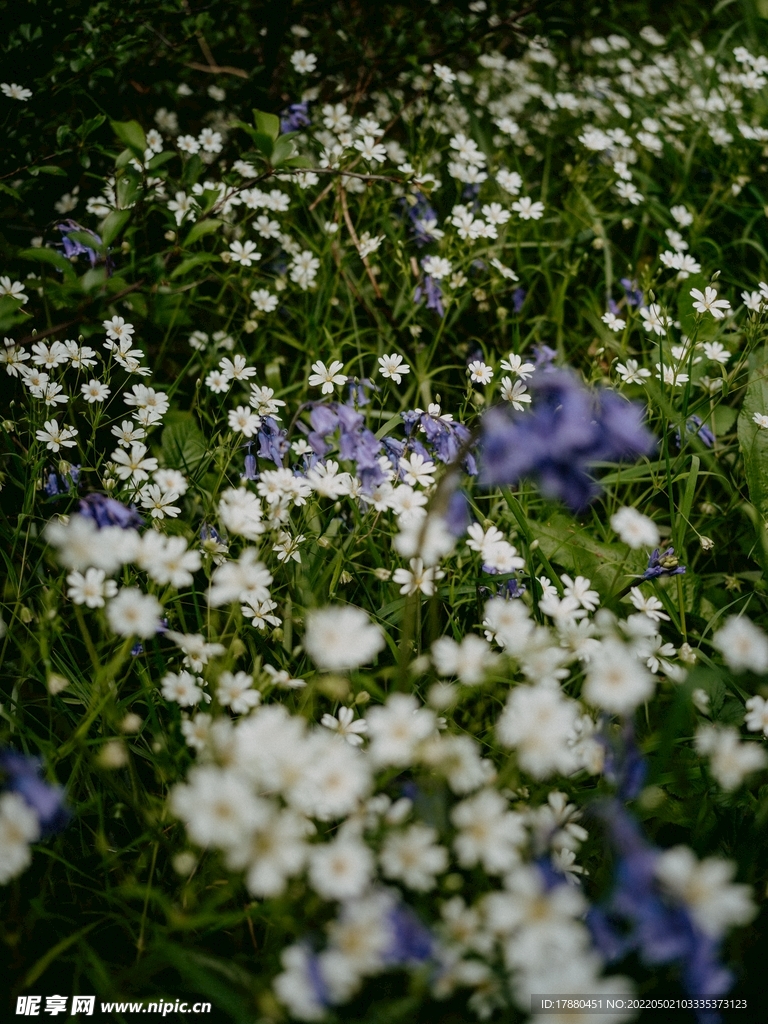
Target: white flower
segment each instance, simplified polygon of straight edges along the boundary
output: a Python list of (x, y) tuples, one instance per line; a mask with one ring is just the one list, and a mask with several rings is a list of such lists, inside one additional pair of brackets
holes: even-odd
[(322, 726), (334, 732), (352, 746), (360, 746), (363, 742), (363, 736), (367, 731), (367, 723), (365, 719), (355, 719), (353, 709), (349, 707), (340, 707), (336, 717), (328, 714), (323, 715), (321, 721)]
[(294, 69), (300, 74), (308, 74), (314, 71), (317, 66), (317, 57), (312, 53), (307, 53), (302, 48), (294, 52), (291, 56), (290, 61)]
[(324, 363), (320, 361), (315, 362), (311, 368), (314, 372), (309, 377), (308, 382), (310, 386), (322, 386), (322, 394), (332, 394), (335, 386), (346, 384), (347, 376), (338, 372), (343, 369), (343, 362), (334, 359), (327, 368)]
[(644, 384), (646, 378), (651, 377), (651, 371), (645, 368), (640, 368), (637, 360), (631, 359), (627, 359), (626, 364), (617, 363), (615, 369), (625, 383)]
[(210, 765), (192, 767), (186, 783), (175, 786), (171, 793), (170, 803), (173, 813), (184, 821), (191, 840), (203, 847), (232, 848), (252, 834), (254, 828), (268, 820), (269, 806), (264, 800), (254, 797), (248, 784), (232, 771)]
[(317, 893), (326, 899), (346, 900), (361, 896), (367, 888), (374, 871), (375, 865), (371, 851), (365, 843), (343, 835), (334, 841), (313, 847), (310, 854), (309, 871), (310, 882)]
[(501, 361), (501, 369), (509, 372), (517, 376), (522, 380), (526, 380), (532, 376), (535, 370), (534, 364), (524, 361), (522, 357), (514, 353), (510, 352), (506, 359)]
[[(522, 187), (523, 183), (522, 178), (518, 172), (511, 172), (503, 168), (496, 174), (496, 180), (499, 186), (511, 195), (518, 195)], [(508, 128), (502, 128), (503, 131), (508, 131)]]
[(653, 621), (669, 621), (669, 616), (662, 611), (663, 605), (659, 599), (652, 595), (646, 596), (640, 592), (639, 588), (633, 588), (630, 592), (630, 598), (635, 608)]
[(262, 288), (255, 290), (250, 293), (250, 298), (257, 310), (261, 312), (273, 312), (277, 307), (279, 303), (277, 296)]
[(367, 135), (362, 139), (358, 139), (353, 143), (354, 147), (361, 155), (364, 160), (379, 164), (384, 162), (387, 157), (387, 151), (384, 145), (376, 142), (376, 140), (373, 136)]
[[(182, 473), (178, 470), (162, 468), (154, 472), (153, 477), (154, 481), (161, 487), (163, 491), (171, 491), (175, 492), (177, 496), (182, 496), (188, 491), (188, 482)], [(124, 421), (123, 428), (127, 425)]]
[(575, 727), (578, 707), (574, 702), (564, 697), (557, 689), (542, 685), (533, 686), (519, 685), (511, 691), (506, 705), (497, 723), (498, 738), (504, 746), (515, 748), (521, 768), (535, 778), (544, 778), (556, 772), (569, 775), (579, 765), (567, 742)]
[(58, 452), (62, 447), (71, 448), (75, 446), (76, 442), (71, 439), (78, 435), (77, 429), (64, 426), (59, 427), (57, 419), (53, 419), (44, 422), (44, 429), (36, 431), (36, 439), (46, 443), (47, 449), (53, 452)]
[(758, 911), (751, 899), (751, 888), (747, 885), (735, 884), (731, 882), (736, 870), (735, 862), (712, 857), (699, 861), (689, 848), (681, 845), (665, 851), (659, 857), (655, 866), (655, 873), (665, 890), (672, 896), (686, 905), (698, 927), (707, 935), (715, 939), (720, 939), (731, 926), (748, 924)]
[(199, 679), (188, 671), (183, 670), (179, 673), (168, 673), (161, 679), (162, 695), (166, 700), (173, 701), (184, 707), (196, 705), (202, 698), (203, 694)]
[(591, 585), (591, 580), (582, 576), (578, 575), (573, 579), (566, 574), (562, 574), (561, 578), (564, 585), (564, 593), (567, 598), (572, 598), (583, 608), (589, 611), (595, 611), (599, 605), (600, 601), (599, 592), (590, 589)]
[(704, 293), (695, 288), (690, 291), (690, 295), (694, 298), (693, 308), (700, 313), (710, 312), (715, 319), (720, 319), (725, 317), (727, 310), (730, 310), (730, 302), (725, 299), (718, 299), (716, 290), (711, 287), (706, 287)]
[(91, 404), (104, 402), (111, 392), (111, 389), (105, 384), (95, 379), (91, 379), (88, 384), (84, 383), (81, 386), (81, 392), (87, 403)]
[(10, 277), (6, 276), (0, 276), (0, 296), (5, 295), (9, 296), (14, 299), (20, 300), (25, 305), (29, 298), (24, 290), (24, 284), (17, 281), (11, 281)]
[(644, 201), (644, 197), (635, 186), (633, 182), (629, 181), (618, 181), (615, 186), (615, 191), (620, 197), (629, 201), (631, 205), (638, 205)]
[(132, 478), (133, 482), (139, 483), (148, 479), (150, 473), (158, 469), (158, 462), (156, 458), (146, 456), (147, 446), (140, 442), (136, 442), (131, 445), (130, 452), (120, 448), (115, 450), (111, 456), (111, 460), (117, 464), (115, 471), (118, 477), (123, 481)]
[[(197, 205), (196, 200), (182, 191), (177, 191), (173, 200), (169, 200), (167, 204), (169, 210), (174, 213), (177, 226), (181, 225), (183, 221), (193, 215)], [(196, 141), (193, 140), (195, 147), (194, 153), (198, 149)], [(184, 138), (192, 138), (190, 137), (181, 137)]]
[(764, 429), (768, 428), (768, 415), (757, 412), (753, 413), (753, 421), (760, 429)]
[(414, 751), (418, 744), (434, 733), (436, 726), (435, 714), (429, 709), (420, 707), (416, 698), (410, 694), (394, 693), (387, 700), (386, 705), (373, 707), (367, 714), (368, 732), (371, 739), (369, 753), (374, 765), (407, 765), (411, 763)]
[(394, 583), (401, 585), (400, 593), (404, 595), (410, 595), (420, 592), (431, 597), (435, 592), (435, 581), (444, 577), (443, 571), (434, 567), (425, 568), (422, 558), (417, 557), (409, 560), (410, 570), (402, 568), (396, 569), (392, 577)]
[(378, 358), (379, 367), (379, 371), (383, 377), (394, 380), (395, 383), (400, 384), (402, 379), (401, 375), (410, 373), (410, 367), (404, 363), (403, 357), (398, 354), (392, 354), (383, 356)]
[(121, 636), (147, 638), (153, 636), (158, 630), (162, 613), (162, 606), (154, 596), (142, 593), (138, 588), (123, 587), (109, 603), (107, 607), (107, 616), (111, 630)]
[(256, 434), (261, 423), (261, 418), (251, 409), (249, 405), (239, 406), (235, 409), (228, 412), (228, 424), (231, 429), (240, 433), (249, 438)]
[(656, 375), (658, 379), (662, 379), (667, 386), (680, 387), (689, 381), (689, 374), (681, 372), (673, 367), (656, 363), (655, 366), (657, 372)]
[(141, 506), (149, 511), (152, 519), (162, 519), (166, 517), (175, 518), (180, 514), (180, 508), (173, 503), (179, 498), (178, 493), (172, 490), (165, 490), (157, 483), (145, 485), (140, 492)]
[(762, 731), (764, 735), (768, 737), (768, 701), (759, 696), (750, 697), (746, 702), (747, 713), (745, 716), (745, 724), (748, 730), (753, 732)]
[(198, 141), (205, 152), (214, 153), (219, 153), (222, 149), (222, 134), (210, 128), (203, 128), (198, 137)]
[(521, 220), (528, 220), (530, 219), (537, 220), (542, 218), (545, 208), (543, 203), (539, 202), (534, 202), (528, 197), (522, 197), (512, 203), (512, 208), (519, 216)]
[(587, 666), (587, 675), (583, 690), (583, 697), (592, 704), (612, 713), (627, 714), (634, 710), (637, 706), (650, 698), (654, 690), (654, 678), (620, 641), (606, 638), (599, 648), (593, 653)]
[(473, 382), (485, 385), (489, 383), (493, 376), (493, 369), (481, 360), (474, 360), (468, 364), (467, 368), (470, 378)]
[(768, 636), (746, 616), (731, 616), (726, 619), (725, 625), (713, 636), (713, 645), (721, 652), (726, 663), (733, 671), (740, 672), (747, 670), (760, 674), (768, 673)]
[(29, 845), (40, 839), (40, 824), (37, 814), (20, 794), (6, 791), (0, 794), (0, 884), (5, 884), (28, 868), (32, 859)]
[(677, 223), (682, 227), (690, 226), (693, 222), (693, 216), (684, 205), (676, 205), (670, 208), (670, 213)]
[(762, 747), (752, 742), (741, 742), (738, 730), (733, 727), (709, 725), (699, 727), (695, 736), (695, 744), (697, 752), (710, 758), (710, 771), (723, 790), (732, 791), (740, 787), (749, 773), (765, 768), (768, 763), (768, 757)]
[(623, 330), (626, 326), (626, 321), (611, 312), (607, 312), (602, 315), (601, 319), (612, 331), (617, 332)]
[(527, 836), (522, 815), (509, 811), (505, 800), (496, 790), (484, 789), (474, 796), (456, 805), (451, 814), (451, 821), (460, 832), (453, 843), (460, 865), (468, 868), (480, 863), (489, 874), (501, 874), (510, 870), (520, 861), (520, 847), (526, 842)]
[(103, 326), (109, 339), (116, 341), (130, 340), (135, 330), (133, 324), (126, 322), (123, 317), (118, 316), (114, 316), (109, 320), (103, 320)]
[(451, 274), (453, 268), (449, 260), (442, 257), (434, 256), (428, 256), (422, 262), (424, 272), (436, 280), (440, 280)]
[(475, 685), (483, 681), (488, 671), (494, 667), (498, 657), (492, 653), (487, 641), (476, 635), (469, 633), (458, 643), (450, 637), (444, 636), (434, 642), (431, 649), (432, 657), (437, 673), (443, 676), (457, 676), (465, 685)]
[(436, 843), (437, 837), (436, 830), (418, 822), (401, 832), (390, 833), (385, 842), (380, 855), (380, 860), (383, 872), (386, 877), (400, 880), (409, 888), (418, 891), (428, 891), (436, 885), (435, 875), (446, 870), (448, 866), (448, 854), (446, 849)]
[(229, 251), (232, 260), (246, 267), (250, 267), (255, 262), (261, 259), (261, 254), (257, 252), (257, 246), (252, 240), (246, 240), (244, 244), (236, 240), (230, 243)]
[(225, 670), (220, 676), (218, 681), (217, 698), (220, 703), (238, 714), (245, 714), (251, 709), (259, 704), (261, 699), (261, 693), (253, 687), (253, 677), (242, 671), (234, 673)]
[(0, 89), (6, 97), (20, 101), (25, 102), (33, 95), (32, 91), (15, 83), (0, 83)]
[(400, 458), (399, 466), (404, 482), (412, 486), (418, 485), (429, 488), (434, 482), (433, 476), (436, 471), (435, 463), (416, 453)]
[(664, 336), (668, 327), (672, 325), (671, 317), (663, 316), (660, 305), (653, 303), (646, 308), (641, 308), (640, 313), (643, 322), (643, 326), (646, 331), (650, 332), (652, 331), (659, 336)]
[(117, 592), (117, 584), (112, 580), (107, 579), (104, 570), (91, 567), (87, 569), (84, 575), (77, 571), (72, 572), (66, 577), (69, 588), (67, 592), (68, 596), (74, 603), (79, 605), (84, 604), (90, 608), (104, 607), (106, 598), (114, 597)]
[(308, 654), (321, 669), (338, 672), (356, 668), (371, 661), (385, 647), (385, 641), (381, 628), (372, 622), (362, 609), (352, 606), (337, 605), (311, 611), (307, 613), (304, 646)]

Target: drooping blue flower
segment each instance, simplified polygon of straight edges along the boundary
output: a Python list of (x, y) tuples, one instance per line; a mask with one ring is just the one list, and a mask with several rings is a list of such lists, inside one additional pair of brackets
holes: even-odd
[(524, 304), (527, 293), (522, 287), (518, 287), (513, 291), (512, 296), (513, 309), (516, 314), (519, 314)]
[(258, 456), (268, 459), (282, 469), (283, 459), (289, 448), (286, 429), (282, 428), (276, 419), (270, 416), (263, 416), (257, 435), (259, 442)]
[(445, 312), (442, 300), (442, 291), (437, 281), (430, 274), (425, 274), (423, 280), (423, 284), (419, 284), (416, 288), (414, 294), (414, 301), (417, 303), (421, 301), (422, 297), (426, 297), (426, 308), (435, 311), (441, 318)]
[(311, 121), (308, 110), (308, 104), (304, 102), (299, 102), (290, 105), (281, 115), (280, 127), (281, 133), (287, 133), (297, 131), (310, 125)]
[(427, 961), (433, 953), (435, 945), (432, 935), (412, 909), (401, 903), (396, 903), (389, 912), (388, 920), (392, 930), (393, 939), (390, 947), (384, 954), (384, 961), (394, 965), (412, 966)]
[(61, 787), (51, 785), (45, 781), (42, 775), (42, 762), (40, 758), (25, 755), (12, 749), (2, 749), (0, 753), (0, 770), (4, 777), (2, 785), (7, 790), (18, 793), (35, 812), (39, 820), (41, 835), (50, 835), (62, 829), (71, 817), (64, 803), (64, 791)]
[(339, 438), (338, 444), (340, 459), (355, 462), (357, 474), (366, 491), (384, 481), (385, 475), (378, 461), (384, 445), (365, 424), (364, 416), (351, 405), (336, 403), (317, 403), (310, 412), (310, 422), (313, 429), (308, 435), (308, 440), (318, 458), (324, 458), (333, 448), (328, 439), (338, 430)]
[(359, 378), (351, 377), (347, 379), (348, 395), (347, 405), (356, 405), (362, 407), (370, 404), (370, 400), (367, 395), (366, 391), (371, 390), (377, 392), (381, 389), (374, 382), (367, 378)]
[(247, 452), (244, 459), (244, 472), (242, 476), (242, 480), (254, 481), (258, 479), (259, 475), (257, 469), (257, 461), (256, 457), (252, 452), (252, 446), (249, 442), (247, 446)]
[(126, 506), (114, 498), (98, 493), (93, 493), (80, 500), (79, 507), (80, 514), (93, 520), (100, 529), (109, 526), (117, 526), (123, 529), (138, 528), (145, 522), (134, 505)]
[(627, 306), (632, 307), (644, 306), (645, 303), (643, 291), (639, 288), (637, 281), (626, 278), (622, 278), (620, 281), (625, 293), (625, 299)]
[(537, 368), (547, 368), (549, 364), (553, 363), (558, 353), (545, 343), (540, 343), (534, 346), (533, 353), (534, 351), (535, 364)]
[(638, 586), (645, 580), (658, 578), (664, 576), (672, 576), (686, 573), (686, 567), (680, 565), (678, 557), (675, 553), (674, 548), (671, 546), (662, 552), (656, 548), (649, 558), (648, 565), (642, 576), (632, 583), (632, 587)]
[(437, 213), (429, 203), (427, 199), (422, 193), (417, 193), (415, 204), (411, 205), (405, 197), (399, 201), (409, 220), (414, 240), (419, 247), (437, 240), (437, 236), (430, 234), (430, 229), (437, 226)]
[(49, 497), (54, 498), (69, 493), (72, 489), (77, 487), (81, 474), (81, 465), (70, 465), (67, 472), (58, 472), (52, 468), (48, 468), (45, 473), (43, 488), (45, 494)]
[(553, 369), (549, 372), (536, 375), (530, 384), (534, 399), (532, 410), (523, 414), (501, 406), (490, 409), (483, 418), (479, 450), (482, 467), (480, 479), (484, 485), (514, 485), (524, 478), (535, 479), (545, 496), (561, 500), (575, 512), (583, 511), (600, 491), (592, 473), (593, 464), (631, 458), (651, 453), (657, 443), (644, 425), (642, 408), (605, 389), (593, 390), (586, 387), (569, 371)]
[[(715, 438), (711, 429), (705, 424), (699, 416), (695, 415), (690, 415), (686, 422), (686, 433), (697, 437), (706, 447), (710, 448), (714, 446)], [(674, 435), (678, 449), (681, 445), (681, 431), (678, 429)]]
[[(55, 225), (62, 236), (61, 244), (65, 257), (70, 258), (86, 255), (93, 268), (102, 260), (99, 253), (80, 239), (74, 239), (70, 237), (72, 232), (82, 233), (83, 235), (92, 237), (94, 244), (101, 247), (103, 243), (100, 236), (71, 219), (67, 219)], [(112, 266), (112, 260), (108, 257), (106, 261), (107, 272), (111, 274)]]

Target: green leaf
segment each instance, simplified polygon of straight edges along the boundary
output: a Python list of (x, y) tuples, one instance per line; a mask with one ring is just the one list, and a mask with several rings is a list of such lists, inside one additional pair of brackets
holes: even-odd
[(188, 247), (200, 238), (207, 234), (217, 231), (221, 225), (222, 221), (214, 219), (207, 219), (199, 221), (193, 225), (184, 241), (184, 247)]
[(39, 249), (35, 248), (26, 249), (19, 251), (18, 256), (22, 259), (38, 263), (45, 263), (53, 266), (67, 277), (73, 279), (75, 278), (75, 272), (72, 263), (61, 253), (53, 249), (40, 247)]
[(17, 200), (22, 199), (18, 191), (12, 187), (0, 182), (0, 191), (12, 197)]
[(84, 140), (91, 134), (104, 124), (106, 120), (106, 115), (100, 114), (92, 118), (85, 120), (81, 126), (77, 129), (77, 133), (82, 140)]
[(768, 520), (768, 430), (757, 425), (753, 419), (755, 412), (763, 415), (768, 414), (768, 368), (763, 357), (751, 373), (744, 400), (738, 419), (738, 439), (743, 458), (750, 500), (757, 510), (764, 523)]
[(296, 153), (293, 140), (284, 135), (275, 143), (272, 155), (272, 162), (274, 166), (279, 166), (287, 160), (295, 157)]
[(10, 295), (2, 295), (0, 298), (0, 331), (6, 331), (18, 324), (23, 322), (27, 318), (21, 310), (21, 301), (12, 298)]
[(68, 232), (68, 237), (77, 242), (102, 254), (105, 254), (105, 245), (98, 238), (95, 234), (85, 229)]
[(36, 176), (40, 173), (42, 173), (53, 176), (66, 176), (66, 171), (62, 168), (56, 165), (46, 165), (42, 166), (29, 168), (29, 172), (32, 176)]
[(212, 253), (202, 252), (189, 257), (183, 260), (173, 271), (170, 275), (171, 280), (180, 277), (196, 267), (205, 263), (220, 262), (221, 256), (217, 253)]
[(280, 120), (277, 115), (264, 112), (253, 109), (254, 123), (258, 132), (266, 135), (274, 142), (280, 133)]
[(110, 122), (114, 132), (118, 139), (140, 159), (142, 159), (147, 148), (146, 137), (143, 129), (139, 123), (134, 120), (122, 122), (112, 120)]
[(156, 155), (150, 160), (146, 166), (148, 171), (155, 171), (177, 156), (176, 152), (167, 151)]
[(206, 443), (205, 438), (191, 414), (180, 418), (168, 424), (163, 431), (161, 441), (164, 460), (168, 466), (189, 473), (199, 466), (206, 454)]
[(128, 222), (131, 216), (130, 210), (113, 210), (104, 220), (102, 226), (102, 238), (105, 246), (109, 246), (122, 231)]
[(116, 189), (117, 199), (119, 208), (126, 209), (133, 204), (140, 190), (141, 182), (139, 175), (134, 172), (133, 169), (127, 169), (117, 178)]

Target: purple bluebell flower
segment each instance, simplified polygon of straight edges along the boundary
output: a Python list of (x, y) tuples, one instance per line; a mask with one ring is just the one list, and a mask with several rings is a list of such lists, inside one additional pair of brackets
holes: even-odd
[(591, 474), (593, 463), (631, 458), (651, 453), (656, 441), (644, 426), (640, 407), (605, 389), (596, 391), (583, 386), (571, 372), (553, 369), (550, 373), (536, 375), (530, 385), (535, 399), (531, 411), (521, 414), (506, 408), (494, 407), (484, 415), (479, 449), (482, 463), (481, 482), (486, 485), (514, 485), (524, 478), (533, 478), (547, 497), (560, 499), (575, 512), (583, 511), (599, 492), (599, 487)]
[(207, 524), (203, 524), (200, 529), (199, 533), (200, 541), (204, 543), (211, 541), (215, 543), (221, 543), (221, 537), (216, 528)]
[(80, 514), (93, 520), (100, 529), (109, 526), (118, 526), (123, 529), (138, 528), (145, 522), (134, 505), (126, 506), (114, 498), (98, 493), (93, 493), (80, 500), (79, 507)]
[[(719, 943), (699, 930), (685, 906), (674, 902), (663, 894), (656, 881), (656, 868), (661, 851), (645, 839), (638, 824), (619, 799), (611, 799), (594, 808), (594, 813), (604, 821), (609, 840), (617, 856), (613, 886), (607, 900), (588, 911), (587, 922), (595, 944), (609, 962), (615, 962), (636, 951), (642, 962), (649, 966), (677, 963), (685, 990), (691, 997), (722, 996), (729, 990), (734, 980), (732, 973), (719, 962)], [(701, 1024), (716, 1024), (720, 1014), (701, 1011), (696, 1013)]]
[[(70, 218), (55, 225), (62, 236), (61, 246), (65, 256), (69, 258), (86, 255), (93, 268), (100, 262), (101, 258), (99, 254), (95, 249), (88, 246), (78, 239), (71, 239), (70, 233), (75, 232), (82, 233), (93, 238), (95, 245), (102, 246), (102, 240), (100, 236)], [(111, 268), (111, 260), (107, 260), (108, 272)]]
[(626, 278), (622, 278), (620, 281), (625, 293), (625, 300), (628, 307), (637, 307), (645, 305), (644, 295), (643, 291), (639, 288), (637, 281)]
[(50, 835), (62, 829), (70, 819), (70, 814), (64, 804), (64, 791), (61, 787), (51, 785), (45, 781), (42, 775), (42, 762), (40, 758), (26, 755), (8, 748), (0, 750), (0, 771), (4, 775), (3, 788), (19, 794), (34, 811), (38, 818), (42, 835)]
[(443, 518), (449, 531), (457, 538), (465, 534), (471, 522), (468, 499), (466, 494), (461, 488), (453, 491), (449, 499), (447, 508), (443, 514)]
[(247, 444), (247, 453), (244, 459), (244, 472), (242, 476), (242, 480), (254, 481), (258, 479), (259, 475), (257, 469), (257, 461), (256, 457), (252, 452), (252, 444)]
[(462, 191), (462, 199), (466, 201), (476, 201), (479, 194), (480, 188), (479, 184), (473, 183), (466, 183)]
[(675, 553), (674, 548), (671, 546), (662, 552), (656, 548), (649, 558), (648, 565), (642, 576), (632, 583), (632, 587), (637, 586), (645, 580), (658, 578), (664, 576), (672, 576), (686, 573), (686, 567), (680, 565), (678, 557)]
[(497, 592), (497, 596), (507, 599), (517, 599), (523, 596), (527, 589), (526, 585), (521, 583), (516, 576), (506, 581), (499, 586)]
[(298, 131), (302, 128), (309, 126), (311, 122), (308, 111), (308, 104), (304, 102), (298, 102), (290, 105), (281, 115), (280, 127), (281, 133), (286, 133)]
[(545, 343), (540, 343), (535, 345), (533, 350), (536, 368), (546, 367), (554, 361), (558, 353)]
[[(690, 415), (686, 422), (686, 433), (697, 437), (706, 447), (710, 448), (714, 446), (715, 438), (711, 429), (705, 424), (699, 416), (695, 415)], [(681, 433), (678, 428), (675, 435), (676, 444), (678, 448), (681, 446)]]
[(279, 467), (283, 465), (282, 461), (289, 448), (289, 444), (287, 440), (287, 432), (272, 416), (263, 416), (258, 432), (259, 447), (258, 456), (269, 460)]
[(388, 920), (392, 930), (393, 939), (390, 948), (384, 953), (384, 961), (394, 965), (416, 965), (429, 959), (433, 952), (435, 945), (432, 935), (413, 910), (401, 903), (396, 903), (389, 912)]
[(609, 295), (607, 301), (608, 312), (618, 316), (620, 312), (620, 307), (618, 303)]
[(442, 291), (436, 280), (430, 274), (424, 274), (423, 284), (419, 284), (415, 290), (414, 295), (414, 302), (419, 303), (424, 296), (426, 299), (426, 308), (435, 311), (441, 318), (445, 312), (442, 300)]
[(129, 654), (133, 657), (137, 657), (145, 653), (144, 645), (141, 641), (137, 641), (132, 647)]
[(633, 725), (631, 719), (626, 720), (618, 737), (613, 737), (607, 732), (608, 719), (604, 716), (601, 724), (601, 728), (594, 738), (605, 748), (603, 773), (605, 778), (616, 787), (618, 798), (624, 800), (636, 799), (644, 785), (647, 772), (647, 763), (636, 743)]
[(524, 304), (527, 293), (522, 287), (517, 287), (512, 293), (512, 300), (514, 313), (519, 314)]
[(437, 223), (437, 213), (429, 203), (427, 199), (421, 192), (416, 195), (416, 201), (412, 206), (405, 197), (399, 201), (409, 220), (415, 243), (421, 247), (436, 240), (436, 236), (429, 233), (430, 226)]
[(73, 488), (77, 488), (81, 474), (81, 465), (70, 465), (68, 472), (60, 473), (50, 467), (45, 471), (43, 489), (45, 494), (49, 497), (57, 497), (70, 492)]
[(362, 407), (370, 404), (370, 400), (366, 394), (366, 390), (371, 390), (377, 392), (380, 390), (378, 386), (368, 378), (359, 378), (351, 377), (347, 379), (348, 395), (347, 405), (356, 405)]

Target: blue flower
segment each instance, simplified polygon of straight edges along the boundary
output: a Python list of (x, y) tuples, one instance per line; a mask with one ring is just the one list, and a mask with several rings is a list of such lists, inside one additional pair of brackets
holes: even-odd
[(686, 567), (680, 565), (678, 557), (675, 553), (674, 548), (671, 546), (661, 553), (659, 549), (655, 549), (649, 558), (648, 565), (642, 576), (633, 582), (632, 587), (637, 586), (645, 580), (658, 578), (664, 576), (672, 576), (686, 573)]
[(42, 761), (37, 757), (31, 757), (10, 749), (2, 749), (0, 753), (0, 769), (5, 775), (4, 788), (19, 794), (37, 815), (42, 835), (50, 835), (62, 829), (70, 819), (70, 813), (64, 805), (64, 792), (61, 787), (48, 784), (42, 777)]
[[(79, 239), (72, 239), (69, 233), (76, 232), (93, 238), (95, 245), (102, 246), (102, 240), (100, 236), (70, 218), (56, 225), (62, 236), (61, 246), (67, 259), (81, 255), (86, 255), (93, 268), (100, 262), (101, 257), (97, 251)], [(107, 258), (106, 263), (108, 274), (112, 271), (112, 260)]]
[(656, 441), (644, 426), (642, 408), (607, 390), (592, 391), (584, 386), (568, 371), (553, 369), (534, 378), (530, 387), (536, 399), (530, 412), (520, 413), (501, 407), (492, 408), (484, 417), (479, 448), (482, 466), (480, 480), (485, 485), (513, 485), (525, 478), (533, 478), (547, 497), (560, 499), (575, 512), (583, 511), (601, 490), (590, 472), (596, 462), (610, 462), (652, 453)]
[(430, 205), (423, 193), (417, 193), (415, 205), (410, 205), (404, 197), (400, 201), (401, 205), (406, 212), (411, 224), (414, 240), (419, 248), (436, 240), (436, 236), (430, 235), (428, 226), (433, 222), (437, 224), (437, 213)]
[(287, 440), (287, 432), (272, 416), (263, 416), (261, 422), (258, 432), (259, 447), (258, 456), (272, 461), (277, 467), (282, 467), (282, 461), (289, 448), (289, 444)]
[(434, 949), (434, 941), (432, 935), (412, 910), (404, 904), (398, 903), (389, 911), (388, 920), (392, 930), (393, 938), (391, 946), (383, 956), (386, 963), (401, 965), (416, 965), (429, 959)]
[(628, 307), (644, 306), (645, 303), (643, 291), (639, 287), (637, 281), (626, 278), (622, 278), (620, 282), (624, 290), (626, 303)]
[(244, 460), (244, 472), (241, 479), (245, 480), (254, 481), (258, 479), (259, 475), (257, 469), (257, 460), (252, 451), (252, 444), (247, 444), (247, 453)]
[(512, 293), (512, 298), (513, 308), (515, 313), (520, 313), (526, 298), (527, 292), (521, 287), (517, 287)]
[(142, 525), (144, 521), (142, 517), (137, 511), (134, 505), (126, 506), (115, 499), (99, 493), (92, 493), (80, 501), (79, 506), (80, 515), (93, 520), (100, 529), (109, 526), (117, 526), (123, 529), (137, 528)]
[[(710, 428), (696, 415), (690, 415), (686, 422), (686, 433), (696, 436), (707, 447), (713, 447), (715, 439), (714, 435)], [(679, 428), (674, 435), (678, 449), (681, 445), (681, 434)]]
[(280, 129), (282, 133), (294, 132), (310, 125), (311, 121), (308, 112), (308, 104), (304, 102), (298, 102), (290, 105), (282, 114), (280, 124)]
[(418, 285), (414, 293), (414, 301), (418, 303), (422, 297), (426, 297), (426, 308), (435, 311), (438, 315), (442, 317), (445, 311), (442, 301), (442, 291), (436, 280), (430, 274), (424, 274), (423, 284)]

